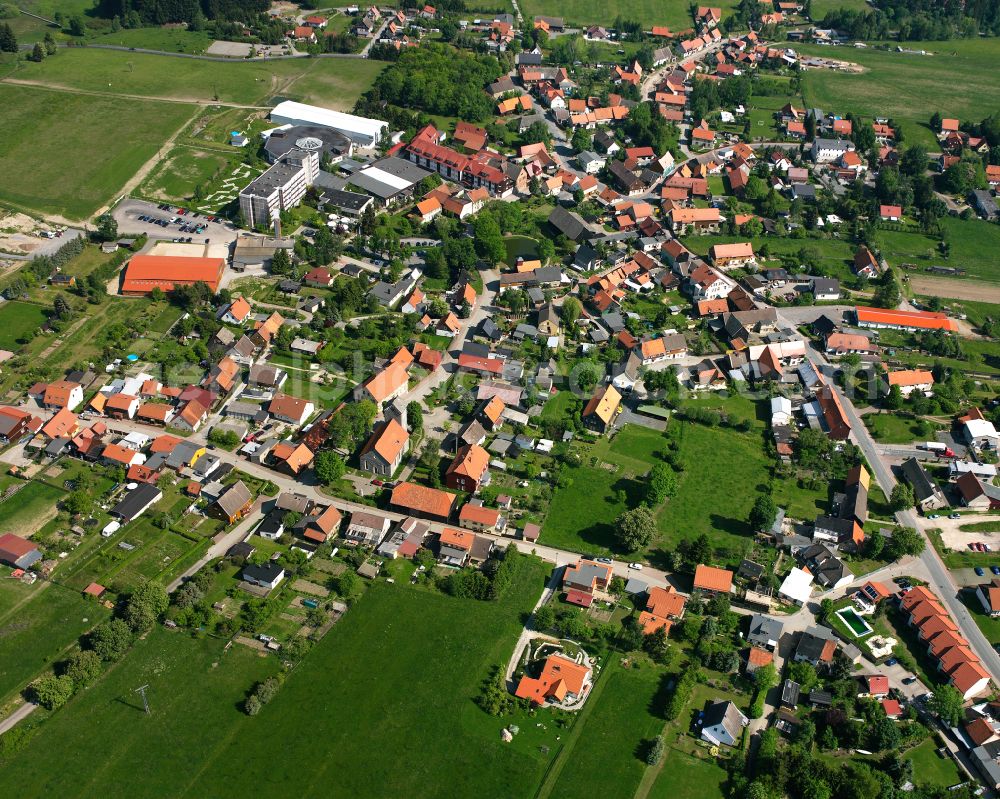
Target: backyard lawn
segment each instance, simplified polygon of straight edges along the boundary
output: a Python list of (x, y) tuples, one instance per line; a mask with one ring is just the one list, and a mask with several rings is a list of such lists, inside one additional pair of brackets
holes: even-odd
[(668, 762), (661, 772), (648, 795), (652, 799), (716, 799), (724, 795), (723, 786), (728, 778), (726, 772), (713, 762), (700, 760), (683, 752), (671, 750), (668, 755)]
[[(256, 796), (531, 796), (549, 760), (536, 745), (542, 732), (526, 729), (509, 745), (499, 739), (505, 721), (487, 715), (473, 702), (492, 666), (508, 660), (525, 614), (540, 595), (547, 569), (535, 559), (523, 558), (507, 596), (496, 603), (463, 600), (401, 585), (375, 584), (287, 678), (277, 697), (254, 719), (241, 713), (242, 701), (256, 682), (277, 670), (277, 659), (260, 657), (240, 645), (223, 652), (223, 642), (156, 630), (98, 683), (49, 720), (25, 748), (3, 765), (12, 774), (30, 769), (36, 776), (18, 789), (22, 797), (84, 795), (99, 791), (106, 796), (216, 796), (228, 793), (235, 784), (253, 784)], [(152, 717), (143, 714), (132, 689), (147, 682)], [(93, 729), (114, 730), (111, 736), (89, 734)], [(550, 745), (556, 747), (556, 729), (549, 730)], [(280, 741), (281, 757), (275, 760), (275, 744)]]
[[(984, 635), (990, 643), (1000, 643), (1000, 618), (992, 617), (985, 613), (981, 603), (976, 594), (974, 589), (966, 589), (959, 592), (959, 598), (967, 608)], [(987, 571), (987, 577), (982, 578), (985, 583), (990, 575)]]
[(863, 417), (866, 426), (874, 438), (880, 442), (890, 444), (908, 444), (918, 440), (928, 440), (933, 439), (933, 434), (927, 435), (920, 420), (903, 416), (893, 413), (870, 413)]
[[(192, 116), (193, 108), (186, 104), (67, 93), (23, 86), (0, 85), (0, 103), (4, 108), (4, 145), (0, 152), (0, 199), (23, 209), (63, 215), (72, 219), (84, 219), (113, 197), (168, 137)], [(74, 54), (75, 50), (62, 50), (54, 62)]]
[(19, 348), (18, 340), (26, 334), (38, 330), (47, 318), (44, 310), (41, 306), (29, 303), (14, 301), (3, 303), (0, 307), (0, 349), (5, 349), (17, 352)]
[(54, 583), (37, 582), (31, 586), (9, 579), (3, 579), (0, 583), (0, 659), (0, 705), (13, 693), (20, 690), (59, 657), (61, 653), (81, 635), (106, 618), (110, 613), (93, 600), (88, 601), (78, 592)]
[(942, 757), (937, 754), (933, 738), (929, 737), (915, 747), (906, 752), (903, 757), (914, 764), (914, 782), (921, 784), (929, 784), (937, 786), (949, 787), (957, 784), (962, 781), (962, 776), (956, 764), (949, 758)]

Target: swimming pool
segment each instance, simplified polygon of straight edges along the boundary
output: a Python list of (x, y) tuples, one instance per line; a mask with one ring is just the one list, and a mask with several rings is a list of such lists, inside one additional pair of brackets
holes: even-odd
[(873, 632), (872, 628), (856, 611), (851, 608), (845, 608), (835, 613), (845, 624), (854, 633), (855, 637), (863, 637)]

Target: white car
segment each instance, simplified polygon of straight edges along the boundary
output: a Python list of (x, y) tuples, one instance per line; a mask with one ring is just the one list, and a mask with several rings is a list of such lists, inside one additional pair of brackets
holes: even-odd
[(640, 572), (643, 568), (643, 564), (635, 562), (633, 563), (629, 563), (628, 566), (629, 569), (640, 570)]

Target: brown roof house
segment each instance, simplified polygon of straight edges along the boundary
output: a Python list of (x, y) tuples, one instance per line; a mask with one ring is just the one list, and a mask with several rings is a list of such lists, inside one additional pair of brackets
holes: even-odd
[(361, 469), (378, 475), (391, 476), (400, 465), (403, 458), (409, 450), (409, 434), (395, 419), (391, 419), (378, 425), (364, 446), (359, 457), (359, 465)]
[(378, 546), (388, 533), (391, 527), (391, 520), (381, 514), (364, 511), (352, 512), (348, 526), (344, 533), (344, 537), (348, 544), (366, 547), (373, 547)]
[(390, 502), (392, 509), (415, 517), (446, 522), (450, 519), (458, 499), (458, 495), (408, 482), (401, 482), (392, 491)]
[(486, 485), (489, 481), (489, 453), (479, 445), (466, 445), (459, 449), (454, 460), (448, 468), (445, 477), (446, 485), (453, 489), (475, 493), (481, 485)]
[(583, 424), (589, 429), (602, 434), (609, 429), (621, 404), (622, 396), (612, 384), (597, 386), (593, 395), (585, 407), (581, 417)]
[(221, 519), (230, 524), (245, 516), (253, 504), (253, 495), (242, 481), (238, 481), (226, 489), (212, 505), (207, 510), (208, 515)]

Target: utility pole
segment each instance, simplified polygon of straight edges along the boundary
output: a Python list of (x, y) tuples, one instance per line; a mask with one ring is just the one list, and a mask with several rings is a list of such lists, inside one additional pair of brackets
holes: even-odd
[(146, 690), (149, 686), (147, 684), (133, 690), (135, 692), (140, 693), (143, 700), (145, 713), (149, 716), (150, 712), (148, 701), (146, 694)]

